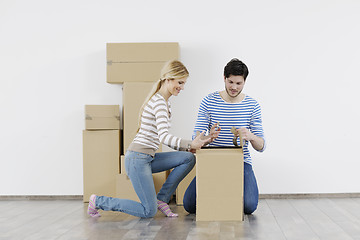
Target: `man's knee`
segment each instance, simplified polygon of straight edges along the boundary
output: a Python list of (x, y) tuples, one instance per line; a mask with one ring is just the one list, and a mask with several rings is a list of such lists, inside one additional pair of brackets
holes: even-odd
[(258, 200), (256, 199), (252, 199), (250, 200), (244, 201), (244, 214), (252, 214), (257, 208), (258, 204)]
[(196, 177), (194, 177), (194, 178), (190, 184), (185, 192), (183, 200), (183, 205), (185, 210), (190, 213), (196, 213)]
[(184, 209), (189, 213), (194, 214), (192, 213), (196, 213), (196, 203), (192, 201), (189, 200), (191, 199), (188, 199), (184, 198), (183, 205)]

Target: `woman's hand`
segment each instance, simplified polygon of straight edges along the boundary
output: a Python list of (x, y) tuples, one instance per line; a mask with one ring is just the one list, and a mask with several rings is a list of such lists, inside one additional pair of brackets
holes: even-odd
[[(205, 141), (204, 145), (206, 145), (212, 142), (219, 136), (221, 129), (221, 127), (219, 127), (219, 123), (214, 124), (212, 127), (211, 127), (209, 135), (205, 136), (204, 137), (204, 133), (201, 138), (201, 139)], [(197, 137), (199, 136), (199, 132), (197, 132)]]
[(205, 136), (204, 137), (205, 131), (203, 131), (200, 135), (199, 133), (193, 141), (192, 140), (190, 152), (195, 152), (203, 146), (208, 144), (212, 142), (219, 136), (221, 128), (219, 127), (219, 123), (216, 123), (211, 127), (209, 135)]
[(206, 140), (206, 143), (203, 145), (206, 145), (212, 142), (218, 137), (220, 133), (221, 127), (219, 127), (219, 123), (214, 124), (212, 127), (211, 127), (209, 135), (205, 136), (202, 137), (203, 140)]
[(191, 143), (191, 148), (190, 152), (192, 149), (196, 150), (200, 149), (205, 143), (206, 145), (207, 140), (208, 139), (204, 138), (205, 131), (202, 132), (202, 133), (197, 136), (196, 137)]
[(221, 127), (219, 127), (219, 123), (214, 124), (212, 127), (211, 127), (209, 135), (207, 137), (209, 138), (209, 142), (207, 142), (207, 144), (212, 142), (218, 137), (220, 133)]

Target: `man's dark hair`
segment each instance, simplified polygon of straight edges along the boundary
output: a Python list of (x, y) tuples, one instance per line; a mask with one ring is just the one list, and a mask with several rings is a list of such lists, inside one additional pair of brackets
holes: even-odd
[(225, 78), (227, 78), (231, 75), (238, 76), (243, 76), (245, 81), (249, 73), (247, 66), (243, 63), (243, 62), (236, 58), (234, 58), (229, 62), (228, 62), (224, 69), (224, 74)]

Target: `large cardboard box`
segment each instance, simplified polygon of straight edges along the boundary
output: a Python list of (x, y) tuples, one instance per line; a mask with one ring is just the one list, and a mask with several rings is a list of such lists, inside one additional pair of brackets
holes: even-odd
[(159, 80), (161, 70), (165, 63), (166, 62), (152, 62), (146, 63), (141, 62), (137, 63), (107, 63), (107, 82), (110, 83), (138, 82), (154, 82)]
[(173, 59), (177, 59), (179, 56), (179, 43), (175, 42), (140, 42), (138, 43), (107, 43), (107, 61), (118, 62), (154, 62), (165, 61)]
[(176, 190), (176, 204), (179, 205), (183, 205), (183, 199), (186, 191), (189, 185), (193, 179), (196, 175), (196, 164), (194, 167), (189, 173), (179, 184)]
[[(158, 173), (153, 173), (153, 179), (156, 193), (158, 193), (160, 190), (162, 186), (165, 182), (168, 176), (170, 171), (168, 171), (170, 170)], [(120, 159), (121, 159), (120, 163), (121, 175), (128, 175), (126, 174), (125, 165), (125, 157), (123, 154)], [(121, 181), (117, 183), (121, 184)]]
[(83, 179), (84, 189), (83, 198), (84, 202), (88, 201), (91, 194), (110, 196), (115, 198), (116, 192), (116, 177), (119, 171), (120, 143), (120, 130), (103, 130), (93, 131), (83, 130)]
[[(123, 118), (124, 146), (123, 148), (125, 153), (128, 147), (133, 140), (137, 132), (139, 125), (139, 118), (140, 110), (143, 104), (149, 95), (155, 83), (147, 82), (125, 82), (123, 85)], [(161, 143), (158, 152), (161, 152)]]
[(107, 43), (107, 83), (139, 82), (146, 82), (148, 81), (153, 82), (158, 80), (160, 76), (160, 71), (165, 62), (170, 60), (179, 59), (179, 44), (175, 42), (155, 42), (151, 43)]
[(218, 149), (202, 149), (196, 152), (197, 164), (196, 173), (197, 179), (196, 183), (197, 197), (196, 221), (243, 221), (243, 166), (243, 153), (242, 148), (220, 148)]
[(85, 125), (87, 130), (101, 130), (120, 129), (120, 110), (119, 105), (85, 105)]

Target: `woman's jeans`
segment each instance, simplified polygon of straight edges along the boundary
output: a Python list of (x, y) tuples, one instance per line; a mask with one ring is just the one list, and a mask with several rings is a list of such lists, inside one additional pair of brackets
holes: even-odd
[[(191, 171), (195, 164), (195, 157), (192, 153), (181, 151), (156, 153), (154, 157), (150, 155), (132, 151), (127, 151), (125, 157), (125, 169), (139, 198), (140, 203), (132, 200), (107, 197), (105, 196), (97, 196), (95, 204), (97, 208), (107, 211), (118, 211), (144, 218), (153, 217), (157, 211), (157, 199), (167, 203), (170, 201), (172, 195), (183, 178)], [(169, 175), (156, 197), (156, 194), (152, 174), (172, 169), (174, 168)]]
[[(247, 163), (244, 163), (244, 213), (249, 214), (253, 213), (257, 209), (259, 195), (258, 188), (255, 176), (251, 165)], [(187, 189), (184, 196), (183, 203), (185, 210), (190, 213), (196, 213), (196, 176), (190, 184)]]

